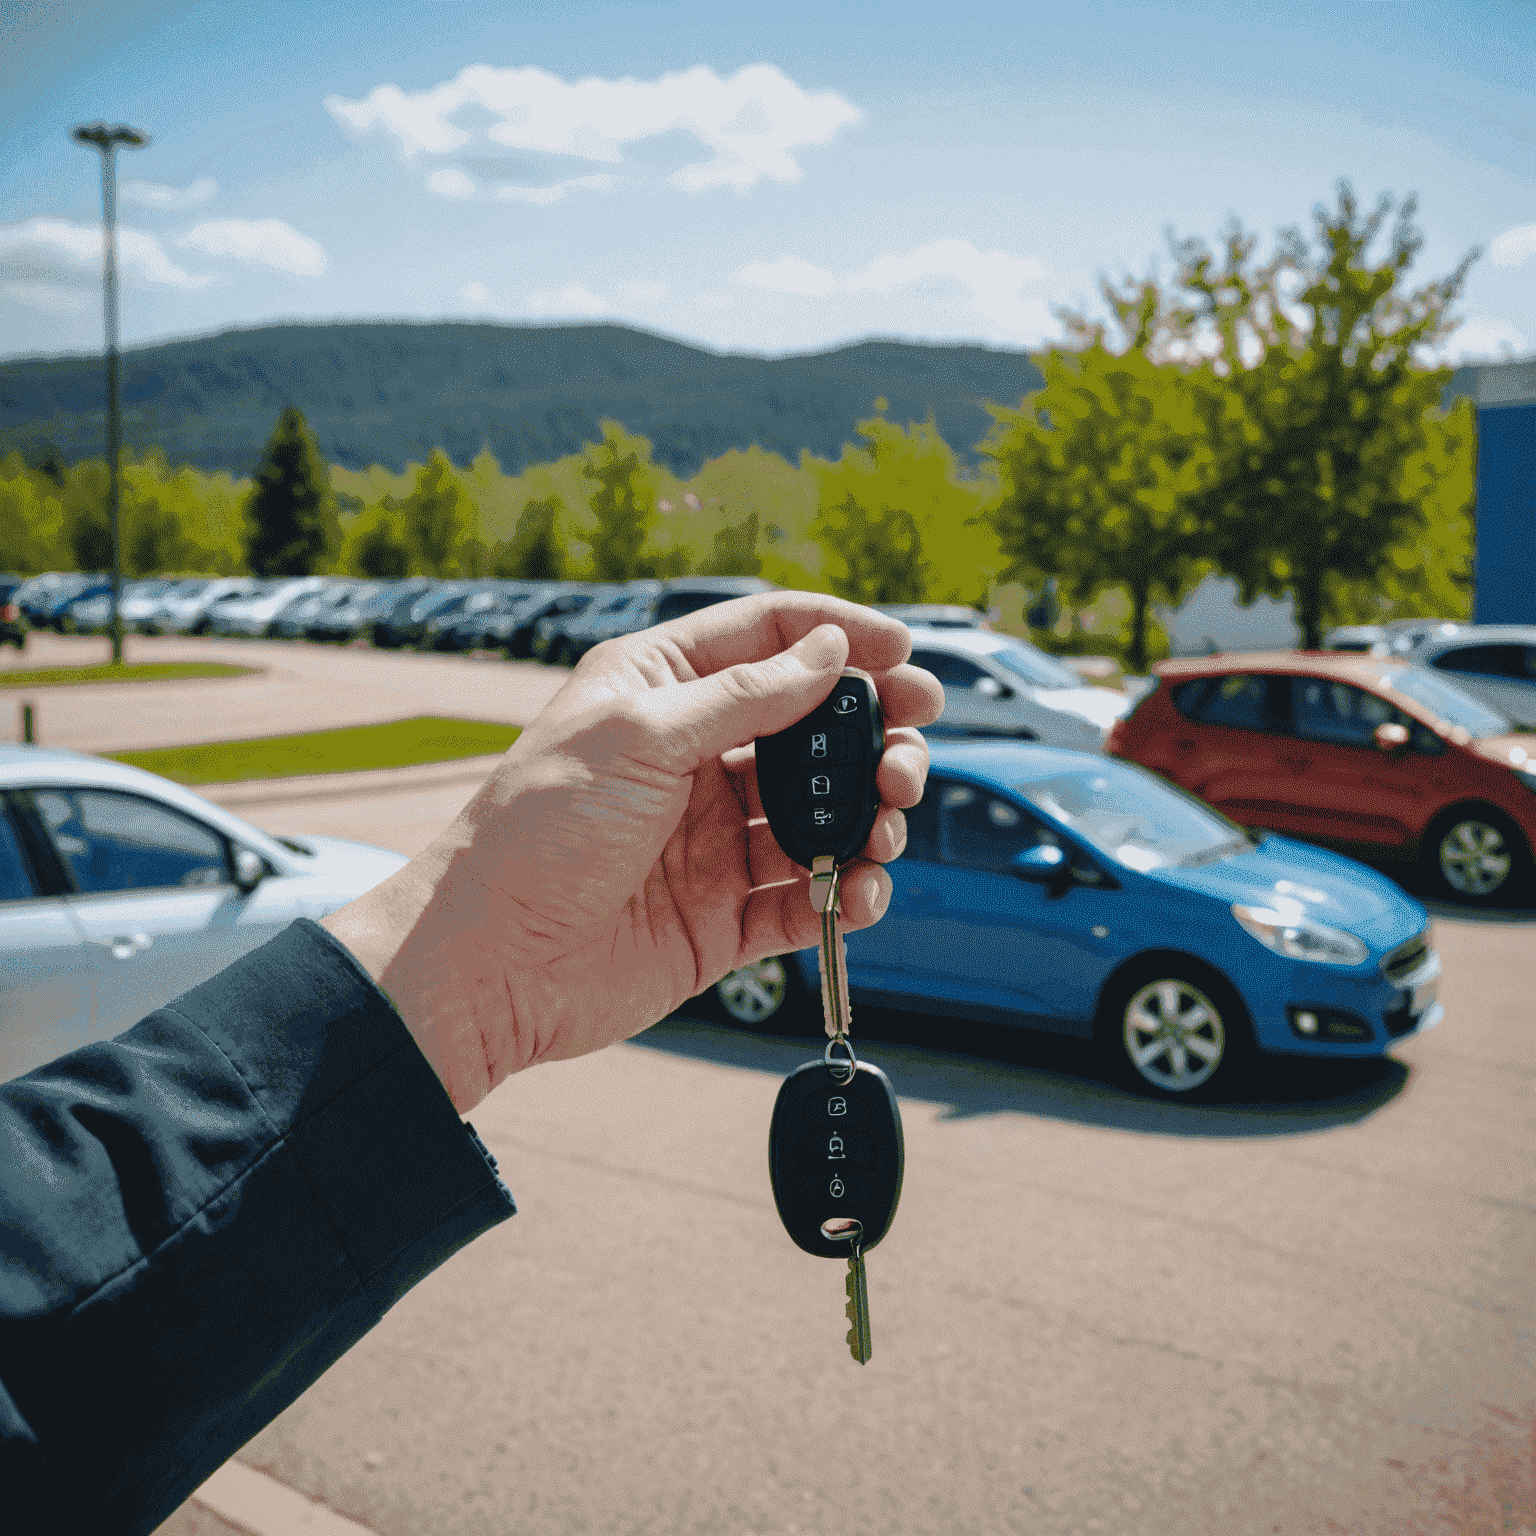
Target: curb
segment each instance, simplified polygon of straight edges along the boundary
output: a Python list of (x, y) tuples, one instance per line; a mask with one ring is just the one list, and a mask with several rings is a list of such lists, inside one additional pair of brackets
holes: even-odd
[(372, 792), (386, 793), (428, 787), (483, 783), (500, 763), (503, 753), (430, 764), (265, 780), (254, 780), (186, 786), (196, 794), (228, 809), (283, 803), (351, 797)]

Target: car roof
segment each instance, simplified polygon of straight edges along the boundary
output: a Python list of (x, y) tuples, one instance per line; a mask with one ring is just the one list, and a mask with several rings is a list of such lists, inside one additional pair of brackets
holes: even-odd
[(1502, 643), (1513, 642), (1536, 645), (1536, 625), (1501, 625), (1447, 624), (1421, 642), (1415, 654), (1422, 655), (1437, 650), (1473, 644)]
[(1172, 659), (1156, 663), (1152, 670), (1158, 677), (1171, 680), (1219, 675), (1237, 672), (1259, 672), (1295, 675), (1323, 675), (1366, 685), (1380, 679), (1384, 671), (1394, 672), (1410, 665), (1406, 660), (1396, 657), (1374, 658), (1360, 653), (1317, 651), (1277, 651), (1244, 653), (1219, 653), (1208, 656)]
[(1098, 754), (1015, 740), (954, 740), (929, 738), (930, 771), (962, 773), (1003, 790), (1013, 790), (1018, 782), (1036, 777), (1043, 771), (1127, 766)]
[(1003, 632), (971, 628), (930, 627), (912, 624), (909, 628), (914, 649), (945, 649), (979, 655), (989, 655), (1018, 646), (1038, 650), (1028, 642)]
[(290, 867), (287, 856), (271, 837), (181, 785), (153, 773), (109, 759), (63, 749), (0, 742), (0, 789), (54, 785), (141, 791), (215, 825), (231, 837), (252, 845), (283, 869)]

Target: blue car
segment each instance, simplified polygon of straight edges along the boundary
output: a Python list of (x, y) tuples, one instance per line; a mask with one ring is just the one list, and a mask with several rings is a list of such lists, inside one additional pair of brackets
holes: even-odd
[[(884, 920), (847, 938), (850, 992), (855, 1001), (1060, 1032), (1094, 1040), (1110, 1073), (1138, 1090), (1172, 1098), (1213, 1096), (1227, 1089), (1258, 1054), (1337, 1058), (1380, 1056), (1395, 1041), (1438, 1022), (1438, 963), (1425, 908), (1388, 879), (1348, 858), (1271, 835), (1257, 842), (1210, 808), (1136, 765), (1034, 743), (935, 741), (925, 800), (907, 814), (908, 848), (889, 868), (895, 890)], [(818, 956), (813, 948), (731, 973), (714, 991), (728, 1018), (757, 1026), (790, 1004), (816, 1009)]]

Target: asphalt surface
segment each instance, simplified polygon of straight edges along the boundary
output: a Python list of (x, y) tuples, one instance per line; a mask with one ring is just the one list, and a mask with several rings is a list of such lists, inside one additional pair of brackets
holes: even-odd
[[(855, 1039), (891, 1075), (901, 1097), (907, 1141), (906, 1189), (892, 1234), (869, 1258), (874, 1359), (861, 1369), (843, 1345), (843, 1266), (799, 1253), (778, 1226), (766, 1175), (767, 1122), (780, 1079), (818, 1043), (745, 1033), (689, 1016), (666, 1021), (632, 1044), (513, 1077), (471, 1116), (519, 1201), (520, 1212), (425, 1280), (293, 1407), (242, 1451), (239, 1459), (387, 1536), (528, 1532), (731, 1536), (941, 1533), (1478, 1533), (1536, 1531), (1532, 1004), (1536, 913), (1473, 916), (1437, 913), (1446, 1020), (1377, 1068), (1269, 1071), (1240, 1103), (1157, 1106), (1104, 1085), (1079, 1046), (952, 1021), (856, 1010)], [(244, 801), (239, 813), (274, 830), (326, 831), (414, 851), (473, 792), (473, 781), (416, 778)], [(368, 669), (459, 669), (510, 713), (519, 673), (556, 685), (540, 668), (329, 652), (313, 662), (284, 647), (283, 674), (336, 665), (357, 680), (335, 696), (370, 710), (395, 683)], [(188, 703), (139, 724), (234, 735), (242, 684), (184, 684)], [(115, 711), (78, 696), (127, 690), (52, 690), (45, 719), (89, 746)], [(190, 1506), (163, 1529), (178, 1536), (227, 1529)]]

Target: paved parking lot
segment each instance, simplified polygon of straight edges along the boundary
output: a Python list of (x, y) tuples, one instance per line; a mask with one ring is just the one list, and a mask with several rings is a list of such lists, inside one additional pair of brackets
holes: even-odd
[[(472, 1116), (518, 1199), (521, 1213), (429, 1278), (239, 1458), (385, 1536), (503, 1533), (1029, 1533), (1536, 1532), (1533, 1368), (1532, 1016), (1528, 997), (1536, 914), (1442, 914), (1445, 1023), (1377, 1068), (1312, 1076), (1273, 1072), (1240, 1104), (1155, 1106), (1103, 1085), (1078, 1046), (963, 1023), (859, 1010), (854, 1029), (902, 1095), (908, 1151), (906, 1191), (892, 1234), (870, 1259), (875, 1359), (862, 1370), (846, 1356), (841, 1266), (802, 1255), (781, 1233), (768, 1188), (765, 1135), (777, 1082), (814, 1044), (740, 1032), (691, 1016), (669, 1020), (628, 1046), (515, 1076)], [(44, 739), (143, 746), (422, 712), (525, 719), (561, 675), (489, 662), (232, 644), (245, 657), (274, 653), (267, 681), (51, 691)], [(484, 763), (246, 794), (239, 813), (275, 830), (332, 832), (414, 851), (471, 793)], [(325, 718), (271, 723), (318, 680), (331, 689)], [(166, 1526), (166, 1536), (230, 1529), (191, 1506)], [(222, 647), (166, 641), (202, 656)]]

